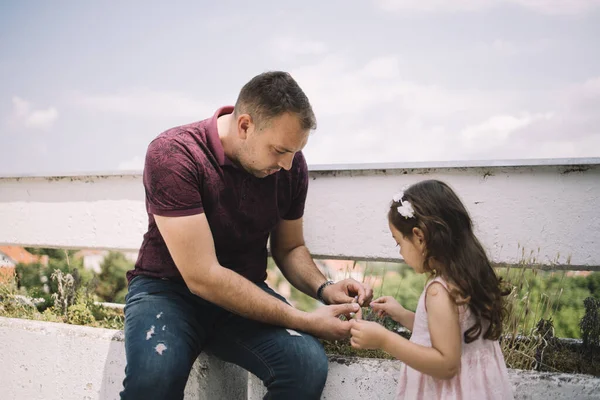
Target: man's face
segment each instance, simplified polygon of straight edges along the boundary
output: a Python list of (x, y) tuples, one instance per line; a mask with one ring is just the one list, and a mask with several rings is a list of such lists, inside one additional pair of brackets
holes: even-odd
[[(295, 153), (303, 149), (307, 143), (310, 131), (302, 129), (299, 119), (295, 114), (285, 113), (257, 126), (250, 119), (245, 133), (240, 136), (244, 139), (237, 155), (237, 161), (244, 169), (256, 177), (263, 178), (275, 173), (281, 169), (290, 170)], [(238, 123), (238, 127), (244, 128), (244, 123)], [(244, 118), (243, 114), (238, 118)]]

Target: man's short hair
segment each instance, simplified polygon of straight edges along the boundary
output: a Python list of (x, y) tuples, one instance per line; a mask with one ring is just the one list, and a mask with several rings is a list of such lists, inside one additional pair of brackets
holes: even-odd
[(235, 115), (249, 114), (259, 127), (273, 118), (286, 113), (292, 113), (298, 116), (302, 129), (309, 130), (316, 130), (316, 119), (308, 98), (297, 83), (289, 73), (280, 71), (269, 71), (256, 76), (242, 87), (235, 105)]

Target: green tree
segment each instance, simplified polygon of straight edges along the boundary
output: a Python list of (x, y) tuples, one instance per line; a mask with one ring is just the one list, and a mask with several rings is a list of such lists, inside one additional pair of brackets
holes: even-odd
[(124, 303), (127, 287), (126, 272), (133, 268), (134, 264), (125, 258), (124, 254), (119, 252), (111, 251), (104, 259), (101, 265), (101, 270), (98, 276), (98, 283), (96, 289), (96, 293), (103, 301), (110, 302)]
[(591, 297), (593, 297), (600, 300), (600, 272), (594, 272), (588, 276), (587, 279), (587, 286), (590, 293)]

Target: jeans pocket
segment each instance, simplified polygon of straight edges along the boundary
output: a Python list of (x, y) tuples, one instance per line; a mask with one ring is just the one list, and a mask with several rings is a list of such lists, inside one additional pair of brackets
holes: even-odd
[(180, 284), (167, 280), (159, 278), (155, 278), (143, 276), (137, 276), (130, 282), (128, 292), (125, 299), (126, 301), (126, 306), (146, 296), (158, 294), (162, 292), (166, 293), (169, 292), (178, 292), (182, 289)]

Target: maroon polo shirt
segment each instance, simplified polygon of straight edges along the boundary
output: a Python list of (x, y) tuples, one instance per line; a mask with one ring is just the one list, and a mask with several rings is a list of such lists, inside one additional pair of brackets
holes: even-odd
[(266, 277), (267, 255), (267, 241), (270, 233), (282, 219), (294, 220), (303, 216), (308, 184), (308, 174), (306, 162), (301, 152), (296, 154), (290, 171), (282, 170), (264, 178), (257, 178), (234, 165), (225, 155), (217, 130), (217, 117), (234, 111), (232, 106), (220, 108), (212, 118), (171, 129), (161, 134), (151, 142), (147, 150), (143, 179), (149, 223), (134, 270), (128, 271), (127, 276), (129, 282), (136, 275), (183, 280), (155, 223), (154, 215), (177, 217), (204, 213), (211, 228), (218, 260), (222, 266), (235, 271), (253, 282), (263, 281)]

